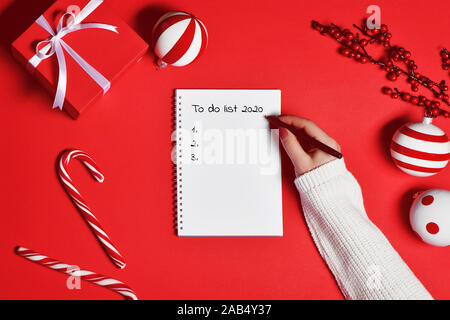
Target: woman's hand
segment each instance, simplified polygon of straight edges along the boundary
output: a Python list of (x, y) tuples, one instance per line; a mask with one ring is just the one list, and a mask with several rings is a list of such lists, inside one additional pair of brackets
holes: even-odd
[[(335, 159), (336, 158), (316, 148), (313, 148), (306, 151), (301, 145), (296, 136), (287, 129), (280, 127), (279, 129), (281, 141), (284, 148), (291, 160), (294, 166), (296, 176), (299, 176), (320, 166)], [(334, 139), (329, 136), (318, 126), (312, 120), (290, 115), (283, 115), (278, 117), (283, 122), (304, 130), (304, 132), (312, 137), (338, 151), (340, 151), (340, 146)]]

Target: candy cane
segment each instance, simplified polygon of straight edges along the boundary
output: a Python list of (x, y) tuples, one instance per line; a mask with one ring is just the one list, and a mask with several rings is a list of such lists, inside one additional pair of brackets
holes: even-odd
[(23, 247), (19, 246), (15, 248), (16, 254), (31, 261), (39, 264), (43, 266), (57, 271), (66, 274), (70, 275), (106, 288), (118, 293), (128, 300), (138, 300), (137, 296), (129, 286), (120, 281), (86, 270), (72, 270), (73, 266), (61, 262), (50, 258), (39, 253)]
[(122, 269), (126, 265), (122, 256), (112, 243), (109, 237), (103, 229), (98, 220), (94, 215), (77, 189), (73, 186), (72, 181), (67, 172), (67, 169), (71, 159), (77, 159), (82, 162), (96, 180), (101, 183), (104, 181), (104, 177), (93, 160), (85, 152), (78, 150), (69, 150), (62, 153), (59, 161), (58, 172), (62, 185), (80, 213), (83, 217), (97, 238), (107, 254), (116, 266)]

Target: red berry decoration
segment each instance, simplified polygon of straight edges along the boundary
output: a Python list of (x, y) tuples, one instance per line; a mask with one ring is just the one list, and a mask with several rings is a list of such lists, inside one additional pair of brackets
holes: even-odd
[(354, 37), (352, 33), (348, 32), (344, 34), (344, 37), (348, 40), (350, 41), (353, 40)]
[(383, 93), (389, 95), (393, 94), (392, 93), (392, 89), (388, 87), (383, 87), (382, 90)]
[[(449, 70), (450, 68), (450, 52), (445, 48), (443, 48), (440, 53), (440, 54), (442, 61), (442, 69), (445, 70)], [(449, 75), (450, 77), (450, 72)]]
[[(359, 26), (354, 24), (353, 26), (358, 32), (352, 32), (348, 29), (343, 29), (333, 23), (327, 25), (323, 25), (316, 21), (312, 21), (312, 27), (324, 35), (331, 35), (340, 45), (339, 52), (343, 55), (363, 64), (369, 62), (372, 64), (380, 66), (385, 73), (388, 80), (395, 81), (401, 77), (405, 77), (409, 84), (412, 92), (419, 92), (420, 88), (424, 88), (428, 89), (436, 100), (429, 99), (422, 95), (415, 96), (408, 92), (401, 92), (396, 88), (382, 87), (383, 94), (388, 95), (393, 99), (398, 99), (400, 96), (402, 101), (424, 108), (426, 115), (432, 117), (442, 116), (447, 118), (450, 117), (450, 113), (440, 108), (441, 102), (447, 106), (450, 106), (448, 91), (449, 88), (444, 79), (438, 83), (423, 75), (417, 72), (418, 66), (412, 58), (412, 52), (403, 47), (391, 44), (392, 33), (388, 32), (389, 30), (388, 26), (384, 24), (377, 29), (369, 29), (364, 22)], [(377, 59), (368, 54), (367, 48), (371, 45), (378, 45), (384, 46), (384, 55)], [(450, 70), (450, 52), (443, 48), (440, 53), (442, 69), (446, 70)]]
[(403, 92), (401, 96), (404, 101), (410, 101), (411, 95), (409, 93), (405, 92)]
[(356, 51), (360, 50), (360, 48), (361, 48), (359, 44), (356, 43), (352, 45), (352, 49)]
[(398, 99), (399, 97), (404, 101), (412, 104), (418, 106), (423, 107), (425, 115), (429, 117), (435, 117), (442, 116), (446, 118), (450, 117), (450, 113), (440, 108), (440, 102), (436, 100), (432, 101), (428, 99), (424, 96), (414, 96), (407, 92), (400, 92), (397, 88), (383, 87), (382, 92), (387, 95), (394, 99)]
[(391, 72), (387, 74), (387, 78), (392, 81), (398, 80), (397, 79), (397, 75), (393, 72)]

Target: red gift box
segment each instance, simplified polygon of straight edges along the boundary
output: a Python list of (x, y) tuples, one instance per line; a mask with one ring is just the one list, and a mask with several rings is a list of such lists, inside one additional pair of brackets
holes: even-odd
[[(41, 83), (55, 96), (60, 88), (64, 87), (64, 79), (60, 82), (60, 77), (65, 75), (61, 68), (65, 63), (66, 71), (66, 88), (62, 107), (74, 120), (85, 109), (109, 89), (109, 83), (113, 83), (126, 69), (141, 58), (148, 49), (148, 44), (132, 30), (129, 26), (110, 10), (106, 3), (100, 0), (58, 0), (16, 40), (12, 44), (13, 55), (35, 75), (36, 79)], [(75, 17), (65, 13), (68, 11), (75, 11)], [(39, 45), (39, 54), (36, 50), (37, 43), (47, 40)], [(60, 60), (61, 50), (64, 57), (62, 64)], [(45, 23), (48, 23), (47, 29), (51, 27), (51, 31), (45, 29)], [(63, 93), (59, 92), (59, 102)], [(79, 7), (80, 13), (76, 12)], [(62, 24), (58, 27), (60, 20)]]

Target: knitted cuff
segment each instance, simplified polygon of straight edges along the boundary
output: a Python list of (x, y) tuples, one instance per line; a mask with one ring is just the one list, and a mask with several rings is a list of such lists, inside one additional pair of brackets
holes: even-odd
[(336, 177), (343, 175), (347, 171), (343, 157), (342, 159), (336, 159), (329, 162), (301, 175), (302, 176), (297, 177), (294, 182), (297, 188), (300, 193), (305, 193), (313, 189), (318, 186), (326, 183)]

